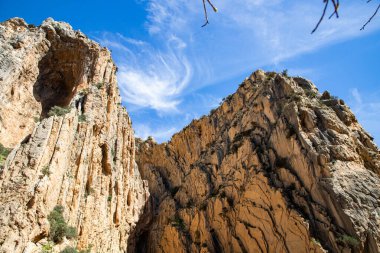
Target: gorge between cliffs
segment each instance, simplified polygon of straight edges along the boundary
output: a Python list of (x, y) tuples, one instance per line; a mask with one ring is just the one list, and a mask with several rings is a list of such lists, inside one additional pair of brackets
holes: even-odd
[(225, 98), (220, 106), (207, 115), (195, 120), (165, 143), (158, 144), (152, 139), (143, 140), (135, 138), (132, 123), (126, 108), (122, 106), (116, 75), (117, 68), (108, 49), (91, 40), (80, 31), (74, 31), (69, 24), (48, 19), (39, 26), (30, 25), (20, 18), (13, 18), (0, 24), (0, 253), (95, 252), (129, 253), (140, 252), (174, 253), (191, 252), (214, 253), (227, 252), (288, 252), (380, 253), (380, 153), (372, 138), (362, 127), (345, 102), (326, 91), (321, 93), (313, 83), (303, 77), (291, 77), (284, 73), (256, 71), (242, 82), (235, 93)]

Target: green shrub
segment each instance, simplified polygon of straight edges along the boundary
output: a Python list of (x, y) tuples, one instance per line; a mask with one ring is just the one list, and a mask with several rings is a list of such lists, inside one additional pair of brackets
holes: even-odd
[(306, 91), (306, 95), (310, 98), (316, 98), (317, 96), (317, 94), (315, 92), (311, 91)]
[(67, 227), (66, 231), (66, 235), (67, 239), (73, 239), (77, 237), (78, 236), (77, 231), (78, 230), (74, 227), (70, 226), (68, 227)]
[(65, 209), (61, 206), (55, 206), (53, 210), (48, 216), (48, 220), (50, 224), (50, 231), (49, 238), (54, 242), (61, 242), (65, 236), (69, 239), (75, 238), (77, 237), (77, 233), (76, 228), (72, 227), (69, 227), (64, 219), (63, 214), (63, 210)]
[(284, 69), (281, 74), (286, 77), (288, 77), (288, 69)]
[(5, 148), (1, 143), (0, 146), (0, 168), (2, 167), (6, 160), (6, 159), (11, 151), (12, 149)]
[(44, 166), (41, 171), (44, 176), (49, 176), (51, 173), (49, 166)]
[(70, 112), (70, 109), (66, 107), (54, 106), (53, 106), (48, 113), (48, 115), (49, 117), (54, 116), (62, 116)]
[(62, 253), (79, 253), (77, 249), (73, 247), (68, 247), (70, 246), (66, 247), (61, 251), (59, 252)]
[(48, 242), (42, 246), (42, 250), (41, 253), (52, 253), (53, 251), (53, 244), (52, 242)]
[(348, 246), (354, 247), (358, 247), (360, 245), (360, 241), (357, 239), (349, 235), (346, 234), (341, 236), (338, 239), (338, 241)]
[(88, 95), (89, 93), (89, 88), (86, 88), (80, 91), (79, 92), (78, 94), (82, 96)]
[(84, 250), (79, 250), (73, 247), (68, 246), (66, 247), (61, 251), (59, 252), (62, 253), (90, 253), (91, 251), (91, 246), (88, 248)]
[(277, 73), (276, 75), (276, 72), (268, 72), (267, 75), (267, 80), (269, 80), (275, 77), (276, 77)]
[(83, 114), (82, 114), (78, 116), (78, 121), (81, 122), (86, 122), (86, 116)]
[(112, 200), (112, 196), (110, 194), (107, 199), (108, 202), (111, 202)]
[(104, 83), (100, 82), (94, 85), (99, 89), (101, 89), (104, 85)]

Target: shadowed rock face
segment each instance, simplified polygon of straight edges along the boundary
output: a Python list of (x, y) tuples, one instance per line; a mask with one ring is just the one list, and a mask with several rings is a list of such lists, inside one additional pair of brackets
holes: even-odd
[[(84, 250), (92, 245), (92, 252), (324, 252), (380, 252), (380, 155), (370, 136), (364, 131), (343, 101), (332, 97), (326, 92), (321, 95), (312, 83), (302, 78), (292, 78), (278, 74), (257, 71), (242, 83), (236, 93), (226, 98), (221, 106), (206, 116), (194, 121), (179, 133), (174, 135), (169, 143), (157, 144), (152, 140), (135, 140), (129, 116), (121, 104), (115, 76), (116, 68), (107, 49), (103, 48), (66, 24), (48, 19), (39, 27), (28, 25), (21, 19), (15, 18), (0, 24), (0, 143), (13, 149), (0, 169), (0, 252), (40, 253), (51, 231), (47, 217), (56, 205), (63, 205), (65, 222), (78, 229), (78, 238), (65, 240), (54, 245), (53, 252), (59, 252), (68, 245)], [(48, 113), (55, 106), (66, 107), (52, 114)]]
[[(54, 245), (53, 252), (60, 252), (64, 247), (69, 246), (85, 249), (91, 246), (93, 252), (124, 252), (127, 248), (127, 240), (137, 221), (146, 200), (149, 196), (146, 183), (142, 181), (135, 163), (134, 145), (134, 135), (130, 119), (126, 111), (122, 108), (115, 76), (116, 68), (107, 49), (101, 47), (81, 33), (73, 30), (68, 24), (47, 19), (40, 27), (28, 26), (23, 20), (15, 18), (0, 24), (0, 143), (14, 148), (0, 171), (0, 253), (40, 253), (47, 243), (50, 226), (47, 217), (56, 205), (64, 206), (64, 217), (66, 222), (78, 230), (78, 238), (69, 240)], [(54, 106), (67, 106), (68, 110), (61, 109), (64, 113), (56, 112), (55, 116), (47, 117), (47, 112)], [(35, 123), (33, 118), (41, 115), (43, 119)], [(18, 128), (21, 123), (24, 127)]]
[(195, 121), (173, 137), (170, 142), (158, 145), (151, 140), (137, 143), (137, 160), (142, 178), (148, 180), (151, 197), (144, 216), (139, 222), (135, 235), (131, 236), (129, 252), (325, 252), (380, 252), (380, 165), (379, 152), (372, 139), (362, 128), (344, 102), (325, 93), (321, 96), (313, 84), (303, 78), (290, 78), (279, 74), (257, 71), (240, 85), (236, 93), (226, 98), (220, 107), (207, 116)]

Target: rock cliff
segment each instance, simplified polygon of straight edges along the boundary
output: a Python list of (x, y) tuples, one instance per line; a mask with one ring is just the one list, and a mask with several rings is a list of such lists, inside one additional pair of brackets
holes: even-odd
[(227, 97), (219, 107), (173, 136), (169, 143), (157, 144), (151, 139), (144, 141), (135, 139), (129, 116), (121, 104), (115, 73), (116, 68), (107, 49), (102, 48), (79, 31), (74, 31), (68, 24), (48, 19), (39, 27), (26, 24), (22, 19), (16, 18), (0, 23), (0, 253), (21, 253), (59, 252), (68, 247), (95, 252), (216, 252), (353, 252), (380, 253), (380, 154), (371, 137), (365, 132), (344, 102), (326, 92), (320, 94), (315, 86), (306, 79), (270, 72), (256, 71), (240, 85), (236, 93)]
[[(92, 252), (124, 252), (127, 247), (127, 240), (137, 221), (148, 196), (147, 185), (142, 181), (135, 162), (135, 141), (130, 119), (125, 109), (121, 105), (115, 74), (116, 68), (107, 49), (102, 48), (79, 31), (74, 31), (68, 24), (47, 19), (40, 27), (28, 26), (22, 19), (16, 18), (0, 23), (0, 142), (3, 146), (13, 149), (2, 166), (0, 173), (0, 252), (24, 253), (57, 252), (68, 246), (80, 249), (92, 248)], [(76, 228), (78, 236), (70, 240), (66, 239), (53, 246), (48, 240), (51, 227), (48, 220), (48, 216), (56, 206), (62, 206), (64, 219), (67, 224)]]
[(142, 178), (148, 180), (151, 197), (131, 242), (130, 252), (320, 252), (380, 252), (380, 155), (370, 136), (364, 131), (352, 113), (342, 100), (332, 97), (327, 91), (321, 95), (312, 83), (302, 78), (292, 78), (280, 74), (257, 71), (242, 83), (236, 93), (226, 98), (221, 106), (206, 116), (194, 121), (180, 132), (173, 136), (170, 142), (158, 145), (152, 140), (137, 143), (137, 159)]

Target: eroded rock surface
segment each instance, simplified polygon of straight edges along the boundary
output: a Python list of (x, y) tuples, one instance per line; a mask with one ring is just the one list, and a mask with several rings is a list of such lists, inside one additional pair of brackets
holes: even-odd
[[(127, 240), (137, 221), (144, 205), (149, 196), (146, 183), (142, 181), (135, 160), (135, 141), (130, 119), (125, 109), (121, 105), (115, 74), (116, 68), (107, 49), (102, 48), (79, 31), (74, 31), (68, 24), (47, 19), (40, 27), (29, 26), (21, 19), (15, 18), (0, 24), (0, 143), (14, 149), (8, 157), (0, 174), (0, 252), (9, 253), (40, 253), (43, 245), (47, 243), (50, 226), (47, 217), (56, 205), (64, 206), (64, 216), (69, 225), (76, 227), (78, 231), (78, 238), (64, 241), (54, 246), (53, 252), (58, 252), (68, 245), (82, 249), (92, 248), (92, 252), (125, 252), (127, 248)], [(60, 110), (48, 114), (54, 106), (59, 106)]]
[(258, 71), (242, 83), (236, 93), (226, 98), (220, 107), (207, 116), (193, 122), (183, 130), (173, 136), (170, 142), (158, 145), (151, 140), (137, 143), (137, 160), (143, 179), (148, 180), (151, 197), (136, 232), (130, 240), (129, 252), (327, 252), (363, 252), (374, 253), (380, 251), (380, 158), (378, 149), (342, 100), (332, 97), (326, 91), (322, 96), (312, 83), (302, 78), (292, 78), (278, 74)]

